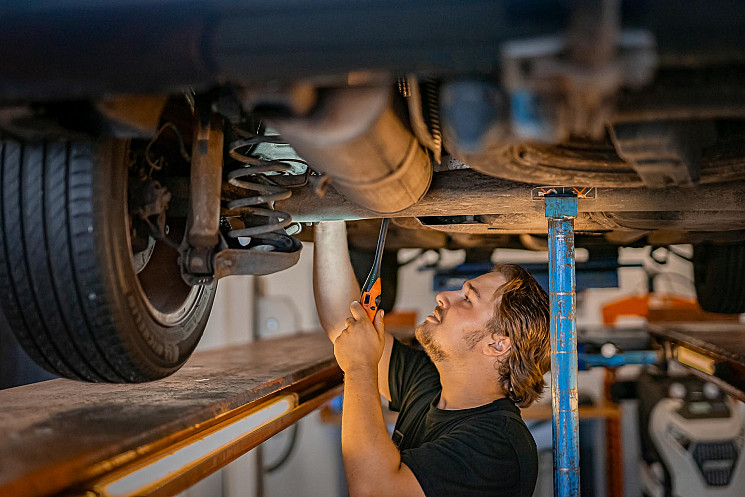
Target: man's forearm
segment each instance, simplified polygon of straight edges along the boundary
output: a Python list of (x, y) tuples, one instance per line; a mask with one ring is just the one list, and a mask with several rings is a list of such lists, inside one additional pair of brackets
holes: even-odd
[(342, 424), (342, 453), (351, 497), (373, 495), (388, 495), (388, 491), (396, 488), (395, 477), (399, 474), (401, 463), (400, 454), (388, 435), (382, 412), (376, 374), (371, 372), (345, 374), (345, 379)]
[(333, 341), (344, 326), (344, 321), (349, 316), (348, 309), (349, 303), (360, 298), (360, 288), (353, 271), (349, 256), (346, 235), (346, 228), (343, 221), (318, 223), (315, 228), (313, 279), (315, 302), (321, 325)]

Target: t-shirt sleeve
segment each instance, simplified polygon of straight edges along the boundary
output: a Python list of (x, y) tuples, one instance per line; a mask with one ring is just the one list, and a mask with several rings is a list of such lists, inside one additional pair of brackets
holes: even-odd
[(425, 352), (401, 344), (398, 340), (394, 339), (389, 366), (389, 389), (391, 397), (389, 408), (393, 411), (399, 411), (407, 393), (416, 387), (423, 393), (439, 386), (439, 375), (434, 365)]
[(521, 482), (521, 471), (519, 459), (514, 447), (499, 428), (487, 423), (476, 423), (457, 428), (446, 435), (418, 447), (402, 451), (402, 461), (414, 474), (427, 497), (453, 496), (466, 497), (486, 496), (501, 497), (525, 495), (525, 482)]

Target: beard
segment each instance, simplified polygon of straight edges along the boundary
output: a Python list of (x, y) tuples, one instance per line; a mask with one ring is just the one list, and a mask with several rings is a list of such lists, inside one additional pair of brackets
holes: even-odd
[(435, 363), (445, 361), (448, 356), (447, 354), (433, 336), (433, 324), (426, 320), (425, 322), (416, 327), (415, 336), (424, 349), (429, 358)]

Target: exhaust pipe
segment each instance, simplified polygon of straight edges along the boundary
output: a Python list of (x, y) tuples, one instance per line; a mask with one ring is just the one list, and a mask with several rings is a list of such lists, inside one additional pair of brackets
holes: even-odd
[(322, 93), (314, 110), (304, 117), (272, 118), (268, 122), (313, 168), (326, 174), (332, 181), (333, 186), (347, 199), (364, 208), (383, 214), (390, 214), (409, 208), (422, 198), (430, 186), (433, 170), (428, 154), (394, 110), (392, 88), (387, 87), (358, 87), (329, 90)]

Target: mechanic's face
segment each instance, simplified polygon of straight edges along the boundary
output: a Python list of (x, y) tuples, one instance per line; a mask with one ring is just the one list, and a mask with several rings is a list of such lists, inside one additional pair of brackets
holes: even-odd
[(416, 337), (434, 362), (440, 362), (465, 355), (472, 352), (477, 344), (486, 336), (486, 325), (494, 317), (496, 298), (496, 290), (507, 281), (501, 273), (491, 272), (465, 282), (460, 290), (441, 292), (436, 297), (438, 305), (434, 310), (416, 330)]

